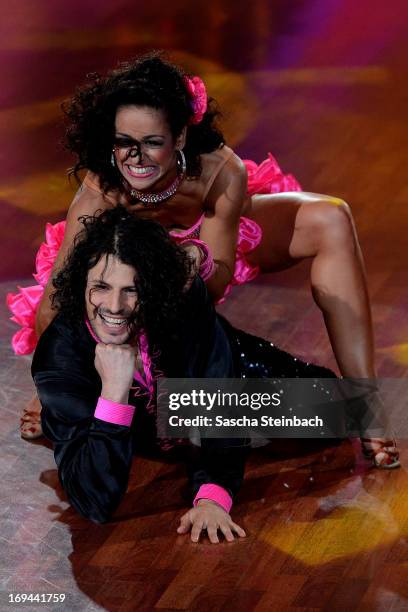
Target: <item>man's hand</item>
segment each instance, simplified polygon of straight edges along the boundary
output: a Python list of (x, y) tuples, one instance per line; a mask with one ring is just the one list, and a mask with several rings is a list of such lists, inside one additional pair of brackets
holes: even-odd
[(246, 533), (240, 526), (233, 522), (229, 514), (213, 501), (204, 499), (198, 501), (197, 507), (191, 509), (181, 517), (177, 533), (182, 534), (186, 534), (191, 528), (191, 541), (198, 542), (202, 530), (206, 529), (211, 543), (219, 543), (218, 529), (224, 534), (226, 540), (230, 542), (234, 540), (233, 531), (240, 537), (246, 537)]
[(135, 348), (125, 344), (121, 345), (106, 344), (100, 343), (96, 345), (95, 354), (95, 367), (102, 381), (102, 387), (101, 396), (105, 399), (124, 404), (128, 403), (129, 390), (132, 383), (135, 369)]

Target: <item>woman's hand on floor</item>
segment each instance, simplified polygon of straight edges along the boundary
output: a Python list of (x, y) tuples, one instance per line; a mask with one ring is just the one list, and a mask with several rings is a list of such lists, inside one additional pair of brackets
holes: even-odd
[(202, 529), (207, 531), (210, 542), (215, 543), (219, 543), (218, 530), (222, 532), (228, 542), (234, 541), (234, 533), (241, 537), (246, 537), (246, 533), (240, 526), (233, 522), (230, 515), (216, 503), (210, 500), (204, 499), (198, 501), (197, 506), (191, 509), (181, 517), (179, 526), (177, 530), (177, 534), (184, 534), (191, 530), (191, 540), (198, 543)]

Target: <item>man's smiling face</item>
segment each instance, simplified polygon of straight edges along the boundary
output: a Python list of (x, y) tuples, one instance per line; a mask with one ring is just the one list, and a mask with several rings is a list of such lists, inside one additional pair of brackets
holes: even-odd
[(123, 344), (129, 342), (129, 319), (132, 319), (138, 303), (137, 290), (135, 284), (136, 272), (134, 268), (121, 262), (117, 257), (111, 255), (103, 257), (94, 267), (89, 270), (86, 289), (86, 309), (88, 318), (94, 332), (101, 341), (106, 344)]

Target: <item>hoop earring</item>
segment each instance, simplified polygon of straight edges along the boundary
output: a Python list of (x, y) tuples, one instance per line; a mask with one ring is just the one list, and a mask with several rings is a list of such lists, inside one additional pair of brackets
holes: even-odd
[(182, 149), (177, 149), (176, 152), (178, 154), (177, 163), (177, 169), (179, 174), (181, 175), (185, 175), (187, 167), (185, 154), (184, 153)]
[(116, 167), (116, 162), (114, 153), (114, 149), (113, 148), (111, 155), (111, 164), (115, 169)]

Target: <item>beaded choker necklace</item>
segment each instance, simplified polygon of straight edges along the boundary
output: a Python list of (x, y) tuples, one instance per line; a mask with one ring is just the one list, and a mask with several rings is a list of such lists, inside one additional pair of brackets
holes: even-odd
[(138, 190), (133, 187), (130, 191), (130, 196), (134, 199), (138, 200), (147, 207), (150, 206), (154, 207), (156, 205), (166, 200), (175, 194), (184, 177), (184, 174), (178, 174), (175, 179), (168, 188), (160, 192), (155, 193), (153, 192), (146, 192)]

